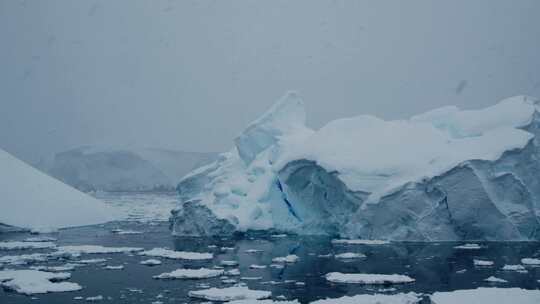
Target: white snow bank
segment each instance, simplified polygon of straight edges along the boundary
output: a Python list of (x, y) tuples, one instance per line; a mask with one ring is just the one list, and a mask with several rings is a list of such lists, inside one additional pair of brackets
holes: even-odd
[(367, 203), (377, 203), (379, 198), (406, 183), (436, 176), (467, 160), (475, 159), (496, 161), (505, 151), (524, 147), (534, 135), (519, 129), (530, 122), (536, 107), (533, 101), (522, 95), (504, 100), (493, 106), (481, 110), (461, 111), (454, 107), (443, 108), (413, 117), (407, 120), (386, 121), (373, 116), (364, 115), (332, 121), (306, 139), (289, 148), (283, 157), (275, 165), (281, 168), (291, 161), (302, 159), (312, 160), (330, 172), (338, 172), (339, 177), (351, 190), (371, 193)]
[(334, 244), (338, 244), (357, 245), (382, 245), (391, 243), (389, 241), (379, 240), (374, 240), (354, 239), (335, 239), (331, 241)]
[(220, 276), (224, 274), (224, 270), (214, 269), (201, 268), (197, 269), (178, 269), (171, 272), (165, 273), (158, 275), (152, 277), (158, 279), (203, 279), (216, 277)]
[(143, 248), (133, 247), (107, 247), (99, 245), (72, 245), (70, 246), (62, 246), (58, 247), (58, 251), (64, 253), (70, 254), (75, 256), (83, 254), (103, 254), (124, 253), (128, 253), (140, 251), (144, 250)]
[(34, 270), (4, 270), (0, 272), (0, 285), (16, 292), (29, 295), (34, 294), (38, 294), (52, 292), (63, 292), (79, 290), (83, 288), (79, 284), (67, 282), (51, 282), (53, 281), (66, 280), (70, 278), (70, 273), (57, 273), (45, 272)]
[(318, 300), (310, 303), (311, 304), (414, 304), (420, 302), (421, 299), (418, 294), (412, 293), (398, 293), (400, 294), (388, 295), (378, 294), (370, 295), (366, 295), (346, 296), (338, 298)]
[(269, 298), (271, 296), (271, 292), (267, 291), (256, 290), (252, 290), (247, 287), (243, 286), (235, 286), (227, 288), (213, 288), (201, 290), (193, 291), (189, 291), (188, 295), (191, 297), (205, 299), (211, 301), (222, 301), (245, 300), (253, 300)]
[(0, 223), (30, 229), (61, 228), (97, 224), (114, 220), (115, 216), (110, 208), (103, 203), (39, 171), (0, 149), (0, 197), (3, 197), (0, 201)]
[(479, 289), (465, 290), (458, 290), (450, 292), (436, 292), (430, 297), (433, 304), (469, 304), (486, 303), (509, 304), (535, 304), (540, 303), (540, 290), (528, 290), (516, 288), (477, 288)]
[(51, 242), (27, 242), (11, 241), (8, 241), (4, 242), (0, 242), (0, 250), (13, 250), (34, 249), (43, 249), (52, 248), (56, 247), (56, 244)]
[(163, 248), (155, 248), (150, 250), (144, 251), (139, 253), (139, 255), (165, 258), (172, 259), (195, 260), (208, 260), (213, 258), (213, 254), (211, 253), (188, 252), (180, 251), (175, 251)]
[(353, 273), (347, 273), (333, 272), (329, 273), (325, 276), (328, 281), (336, 283), (345, 283), (368, 284), (393, 284), (410, 283), (416, 280), (406, 275), (390, 274), (375, 274)]
[(299, 259), (300, 258), (296, 255), (286, 255), (288, 256), (281, 257), (277, 257), (272, 259), (272, 262), (277, 263), (296, 263)]

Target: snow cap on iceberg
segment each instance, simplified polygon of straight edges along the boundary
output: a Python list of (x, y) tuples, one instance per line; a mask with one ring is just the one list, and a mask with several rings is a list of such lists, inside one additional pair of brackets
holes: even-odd
[(245, 130), (235, 140), (235, 145), (242, 160), (248, 165), (256, 158), (259, 153), (267, 149), (278, 141), (279, 137), (290, 132), (296, 128), (304, 126), (306, 118), (304, 103), (298, 93), (290, 91), (274, 104), (269, 110), (256, 120), (249, 124)]

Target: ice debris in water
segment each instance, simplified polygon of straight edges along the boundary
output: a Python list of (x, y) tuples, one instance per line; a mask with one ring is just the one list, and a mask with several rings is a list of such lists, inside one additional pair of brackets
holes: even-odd
[(159, 260), (155, 259), (146, 259), (148, 260), (144, 260), (140, 262), (140, 264), (150, 266), (154, 266), (162, 264), (163, 263)]
[(338, 244), (357, 245), (382, 245), (391, 243), (389, 241), (379, 240), (375, 240), (355, 239), (335, 239), (331, 241), (334, 244)]
[(180, 251), (175, 251), (163, 248), (156, 248), (149, 250), (140, 252), (139, 255), (165, 258), (172, 259), (195, 260), (208, 260), (213, 258), (213, 254), (209, 253), (190, 252)]
[(247, 287), (243, 286), (232, 286), (234, 287), (222, 288), (213, 288), (201, 290), (193, 291), (189, 291), (188, 295), (191, 297), (205, 299), (211, 301), (223, 301), (246, 300), (253, 300), (269, 298), (271, 296), (271, 292), (267, 291), (257, 290), (252, 290)]
[(281, 257), (277, 257), (272, 259), (272, 262), (277, 263), (296, 263), (299, 259), (300, 258), (296, 255), (286, 255), (288, 256)]
[(318, 300), (310, 303), (311, 304), (413, 304), (421, 302), (421, 295), (413, 293), (400, 293), (399, 294), (389, 295), (377, 294), (369, 295), (365, 294), (365, 295), (346, 296), (338, 298)]
[(517, 264), (519, 265), (504, 265), (502, 269), (502, 270), (507, 271), (514, 271), (524, 273), (528, 272), (527, 271), (523, 265), (521, 265)]
[(57, 281), (70, 279), (71, 275), (68, 273), (56, 273), (33, 270), (2, 270), (0, 273), (0, 285), (5, 288), (20, 293), (28, 295), (52, 292), (63, 292), (79, 290), (83, 288), (79, 284), (68, 282), (57, 282)]
[(483, 280), (490, 283), (506, 283), (509, 281), (500, 278), (494, 277), (496, 276), (491, 276)]
[(481, 246), (477, 244), (471, 243), (467, 243), (469, 244), (459, 245), (454, 247), (455, 249), (470, 250), (475, 250), (482, 249), (482, 246)]
[(474, 259), (473, 262), (474, 266), (483, 267), (487, 267), (495, 265), (493, 261), (485, 260)]
[(447, 292), (436, 292), (430, 296), (431, 303), (438, 304), (468, 304), (487, 303), (510, 304), (535, 304), (540, 303), (540, 290), (528, 290), (517, 288), (477, 288), (479, 289), (463, 290), (459, 290)]
[(377, 274), (355, 273), (347, 273), (333, 272), (329, 273), (325, 276), (328, 281), (336, 283), (345, 283), (368, 284), (391, 284), (410, 283), (416, 280), (406, 275), (390, 274)]
[(25, 242), (15, 241), (8, 241), (4, 242), (0, 242), (0, 250), (14, 250), (35, 249), (45, 249), (52, 248), (56, 247), (56, 244), (52, 242), (31, 242), (23, 241)]
[(124, 253), (128, 253), (140, 251), (144, 250), (143, 248), (133, 247), (107, 247), (99, 245), (72, 245), (70, 246), (62, 246), (58, 247), (58, 251), (61, 252), (70, 254), (74, 255), (89, 254), (103, 254)]
[(163, 273), (159, 275), (153, 276), (153, 278), (158, 279), (203, 279), (216, 277), (220, 276), (225, 272), (222, 270), (211, 269), (203, 268), (197, 269), (178, 269), (167, 273)]
[(109, 270), (123, 270), (124, 268), (124, 266), (122, 265), (108, 265), (104, 267), (104, 269)]
[(523, 258), (522, 260), (521, 258), (521, 263), (525, 265), (536, 266), (540, 266), (540, 259), (534, 258)]
[(336, 253), (335, 258), (340, 259), (351, 259), (366, 258), (366, 255), (361, 253), (346, 252), (346, 253), (337, 254)]

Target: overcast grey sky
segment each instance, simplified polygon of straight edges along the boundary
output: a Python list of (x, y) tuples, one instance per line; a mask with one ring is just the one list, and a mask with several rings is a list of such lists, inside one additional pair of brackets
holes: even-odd
[(332, 119), (359, 114), (372, 114), (389, 119), (402, 118), (443, 105), (453, 104), (463, 108), (477, 108), (492, 104), (505, 97), (521, 94), (540, 96), (540, 0), (383, 1), (138, 1), (130, 0), (82, 1), (62, 0), (30, 1), (0, 0), (0, 147), (26, 160), (35, 161), (41, 155), (87, 144), (151, 146), (196, 151), (224, 151), (232, 147), (232, 140), (247, 123), (259, 115), (287, 90), (297, 89), (306, 101), (309, 126), (318, 127)]

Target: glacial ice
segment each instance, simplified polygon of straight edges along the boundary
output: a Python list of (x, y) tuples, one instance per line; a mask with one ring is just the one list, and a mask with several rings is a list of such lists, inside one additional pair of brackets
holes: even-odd
[(4, 151), (0, 149), (0, 202), (0, 223), (7, 225), (23, 228), (40, 230), (99, 224), (116, 219), (114, 212), (102, 202), (82, 193), (71, 187), (35, 169)]
[(391, 241), (540, 240), (540, 144), (540, 102), (532, 97), (520, 96), (509, 98), (485, 109), (461, 110), (455, 107), (444, 107), (404, 120), (387, 121), (366, 115), (332, 121), (315, 132), (305, 126), (305, 114), (301, 98), (296, 93), (288, 93), (260, 118), (251, 123), (235, 141), (235, 147), (230, 151), (220, 155), (216, 161), (192, 172), (182, 179), (177, 188), (181, 203), (172, 211), (171, 222), (172, 232), (176, 235), (225, 235), (252, 230), (266, 230), (289, 233), (336, 236), (350, 239)]

